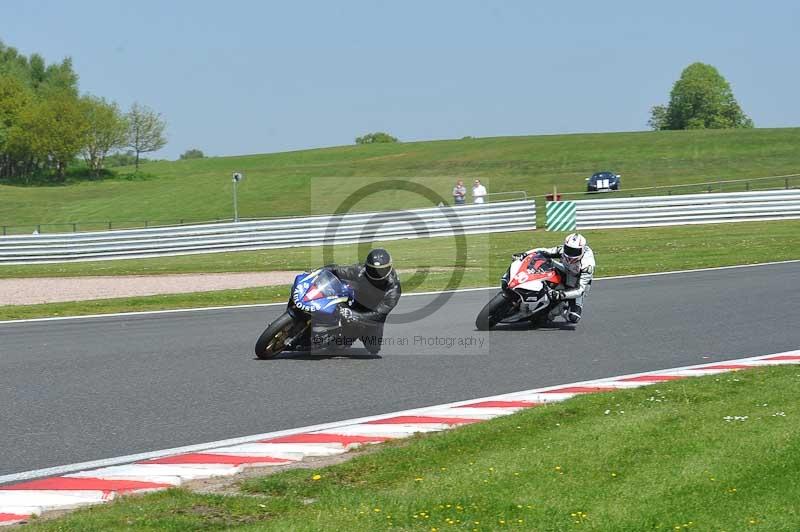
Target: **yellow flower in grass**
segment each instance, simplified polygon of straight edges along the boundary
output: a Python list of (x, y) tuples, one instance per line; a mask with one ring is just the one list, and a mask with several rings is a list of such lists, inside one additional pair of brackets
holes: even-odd
[(316, 474), (312, 476), (312, 480), (317, 481), (321, 479), (322, 477), (321, 475), (317, 474)]

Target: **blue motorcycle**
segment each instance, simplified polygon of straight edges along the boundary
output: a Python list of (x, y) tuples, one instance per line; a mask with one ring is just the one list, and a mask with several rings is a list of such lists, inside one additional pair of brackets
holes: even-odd
[(296, 276), (286, 311), (270, 324), (259, 337), (255, 346), (255, 355), (261, 359), (269, 359), (288, 349), (293, 349), (297, 347), (309, 349), (314, 348), (326, 349), (351, 345), (353, 341), (343, 335), (339, 312), (339, 307), (351, 305), (354, 299), (354, 289), (347, 283), (342, 281), (330, 271), (324, 268)]

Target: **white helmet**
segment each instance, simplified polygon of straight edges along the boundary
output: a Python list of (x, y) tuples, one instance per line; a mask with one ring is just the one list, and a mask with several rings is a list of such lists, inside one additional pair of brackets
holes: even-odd
[(576, 232), (567, 236), (562, 249), (561, 258), (565, 265), (575, 265), (580, 263), (585, 252), (586, 244), (586, 238)]

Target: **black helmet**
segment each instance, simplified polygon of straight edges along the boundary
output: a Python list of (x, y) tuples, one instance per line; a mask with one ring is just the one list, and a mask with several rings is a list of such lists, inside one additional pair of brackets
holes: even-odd
[(385, 249), (377, 248), (370, 251), (367, 256), (365, 263), (365, 271), (368, 278), (372, 280), (379, 281), (385, 280), (390, 274), (392, 270), (392, 260), (390, 255)]

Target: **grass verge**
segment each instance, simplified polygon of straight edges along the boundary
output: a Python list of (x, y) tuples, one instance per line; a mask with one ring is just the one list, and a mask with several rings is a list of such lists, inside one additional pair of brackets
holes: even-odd
[(584, 396), (468, 427), (388, 445), (378, 452), (361, 455), (341, 464), (317, 470), (298, 469), (242, 482), (240, 495), (198, 495), (179, 488), (150, 496), (126, 498), (105, 506), (86, 509), (57, 520), (34, 526), (33, 530), (83, 530), (149, 529), (168, 530), (228, 529), (245, 530), (474, 530), (623, 531), (728, 530), (797, 531), (800, 524), (800, 408), (795, 391), (800, 385), (800, 366), (780, 366), (670, 382), (641, 388)]
[[(800, 221), (783, 221), (589, 231), (585, 232), (598, 260), (597, 276), (605, 276), (645, 273), (800, 259)], [(467, 236), (465, 255), (459, 258), (455, 241), (449, 238), (386, 242), (386, 247), (392, 252), (395, 264), (401, 269), (417, 271), (402, 275), (404, 292), (426, 291), (494, 285), (508, 266), (510, 254), (536, 245), (549, 246), (559, 243), (565, 235), (545, 232), (517, 233)], [(302, 271), (324, 263), (320, 248), (294, 248), (290, 249), (86, 263), (4, 267), (0, 274), (3, 278), (24, 277), (190, 273), (285, 270)], [(288, 297), (288, 287), (261, 288), (38, 305), (0, 306), (0, 320), (41, 317), (261, 303), (281, 301)], [(337, 246), (334, 259), (341, 263), (355, 261), (366, 254), (364, 246)], [(452, 287), (454, 271), (464, 275)]]
[[(386, 179), (411, 177), (449, 202), (455, 179), (482, 178), (491, 192), (525, 191), (536, 195), (551, 193), (555, 184), (561, 192), (585, 191), (585, 178), (599, 170), (612, 170), (622, 174), (624, 195), (632, 188), (792, 174), (800, 169), (800, 128), (676, 131), (507, 137), (353, 146), (238, 157), (216, 157), (170, 162), (147, 162), (141, 170), (154, 177), (140, 181), (112, 179), (45, 187), (0, 186), (0, 223), (11, 233), (30, 234), (38, 224), (51, 224), (39, 228), (42, 233), (107, 229), (109, 220), (114, 228), (151, 226), (232, 217), (232, 171), (244, 172), (247, 178), (238, 188), (238, 210), (243, 219), (331, 212), (358, 188)], [(416, 194), (387, 189), (354, 206), (355, 210), (380, 210), (432, 205), (430, 201)], [(785, 186), (781, 179), (769, 184), (753, 181), (750, 187)], [(744, 190), (744, 183), (726, 186), (725, 191)], [(121, 168), (120, 173), (133, 172), (132, 168)], [(789, 185), (799, 186), (797, 177)]]

